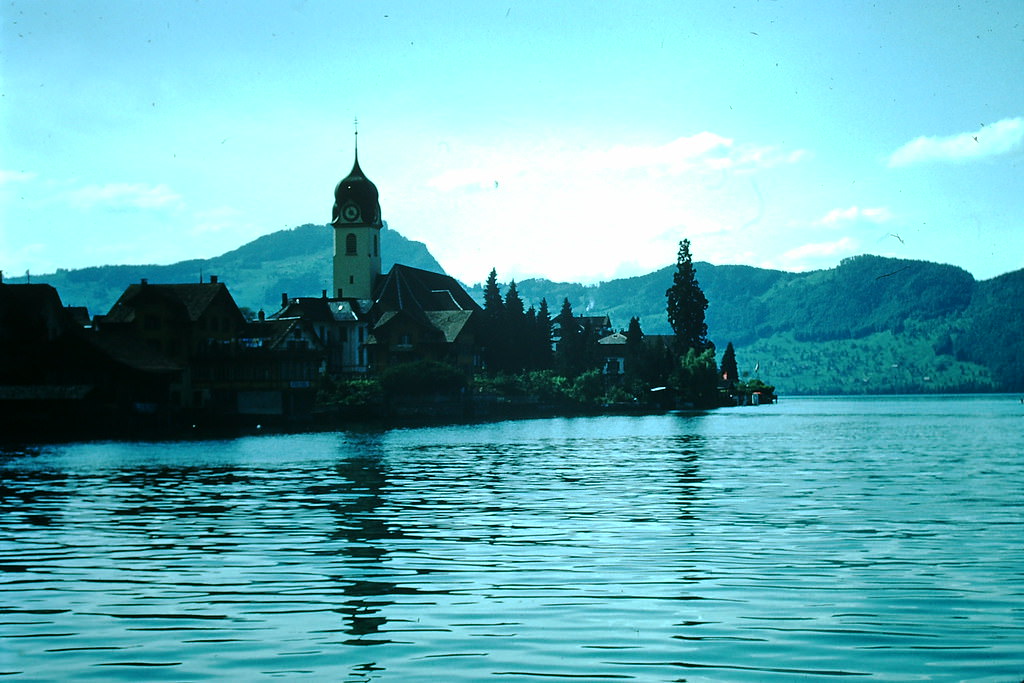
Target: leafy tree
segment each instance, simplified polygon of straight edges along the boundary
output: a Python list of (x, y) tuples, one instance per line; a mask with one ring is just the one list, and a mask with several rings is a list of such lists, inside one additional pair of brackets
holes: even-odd
[(675, 334), (680, 354), (692, 349), (700, 353), (709, 348), (705, 318), (705, 312), (708, 306), (708, 301), (700, 287), (696, 278), (688, 239), (684, 239), (679, 244), (676, 267), (672, 286), (666, 290), (668, 320)]
[(393, 396), (456, 393), (468, 386), (467, 378), (460, 370), (446, 363), (430, 360), (421, 360), (387, 367), (380, 374), (380, 382), (383, 389), (387, 394)]
[(718, 389), (718, 375), (714, 350), (710, 348), (699, 352), (691, 347), (680, 359), (676, 370), (673, 374), (670, 384), (676, 391), (681, 401), (691, 404), (696, 407), (713, 407), (721, 404), (721, 399)]
[(723, 354), (721, 365), (721, 376), (723, 381), (731, 386), (735, 384), (739, 379), (737, 363), (736, 364), (735, 351), (732, 343), (730, 340)]

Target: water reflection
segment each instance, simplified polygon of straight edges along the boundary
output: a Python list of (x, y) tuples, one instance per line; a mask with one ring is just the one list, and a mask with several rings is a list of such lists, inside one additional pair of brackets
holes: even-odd
[(162, 677), (176, 680), (307, 676), (336, 680), (479, 680), (497, 675), (530, 680), (578, 677), (659, 679), (873, 674), (884, 680), (905, 679), (940, 664), (956, 679), (1007, 679), (1024, 664), (1014, 647), (1024, 634), (1016, 599), (1022, 587), (1020, 492), (1024, 479), (1017, 414), (1005, 416), (1002, 446), (978, 453), (946, 425), (951, 416), (888, 417), (875, 410), (859, 426), (823, 410), (777, 413), (750, 410), (714, 415), (536, 421), (356, 434), (312, 434), (178, 444), (71, 444), (0, 459), (0, 671), (23, 671), (33, 679)]
[[(331, 539), (344, 541), (339, 547), (342, 572), (331, 576), (341, 587), (345, 602), (334, 610), (343, 615), (345, 622), (344, 632), (354, 637), (344, 641), (346, 645), (381, 645), (391, 641), (387, 636), (373, 637), (381, 634), (387, 621), (383, 608), (395, 603), (390, 597), (398, 594), (398, 582), (377, 579), (385, 573), (384, 565), (388, 554), (386, 540), (401, 537), (401, 532), (384, 517), (381, 510), (385, 502), (384, 492), (388, 484), (388, 473), (379, 437), (367, 436), (355, 443), (345, 442), (341, 448), (341, 461), (336, 468), (337, 480), (328, 487), (316, 486), (307, 491), (327, 499), (327, 506), (334, 518), (334, 526), (330, 533)], [(372, 660), (354, 665), (352, 675), (380, 670)]]

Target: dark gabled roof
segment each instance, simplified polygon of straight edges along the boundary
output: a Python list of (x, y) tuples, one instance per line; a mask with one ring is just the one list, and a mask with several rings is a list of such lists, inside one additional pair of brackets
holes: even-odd
[(312, 321), (323, 322), (333, 322), (334, 318), (330, 309), (326, 298), (318, 297), (300, 297), (289, 299), (287, 305), (277, 312), (271, 315), (271, 319), (294, 318), (301, 318)]
[(355, 321), (359, 319), (360, 313), (357, 302), (349, 299), (330, 299), (323, 297), (300, 297), (287, 300), (288, 304), (279, 311), (271, 315), (271, 319), (296, 317), (315, 322), (334, 322)]
[(449, 276), (403, 265), (395, 264), (385, 277), (379, 278), (374, 293), (373, 313), (378, 317), (388, 311), (402, 311), (414, 317), (426, 320), (425, 311), (481, 311), (480, 307), (455, 279)]
[(626, 345), (628, 342), (628, 338), (623, 334), (619, 332), (615, 332), (602, 338), (597, 341), (598, 344), (607, 345)]
[(91, 323), (87, 307), (81, 306), (68, 306), (64, 308), (68, 314), (70, 319), (78, 325), (85, 327)]
[(163, 299), (179, 309), (192, 323), (198, 320), (218, 295), (225, 294), (230, 298), (226, 285), (218, 282), (214, 283), (168, 284), (133, 284), (128, 287), (104, 318), (105, 322), (131, 322), (135, 316), (134, 304), (141, 297), (155, 296)]
[(313, 340), (318, 348), (323, 348), (323, 343), (311, 328), (308, 320), (297, 317), (290, 318), (275, 318), (262, 321), (254, 321), (247, 323), (240, 336), (245, 340), (260, 340), (260, 347), (268, 349), (276, 349), (289, 339), (293, 330), (298, 327), (304, 331), (304, 339)]
[(7, 340), (22, 342), (27, 340), (46, 341), (53, 339), (74, 327), (71, 317), (65, 309), (55, 288), (47, 284), (0, 284), (0, 341)]

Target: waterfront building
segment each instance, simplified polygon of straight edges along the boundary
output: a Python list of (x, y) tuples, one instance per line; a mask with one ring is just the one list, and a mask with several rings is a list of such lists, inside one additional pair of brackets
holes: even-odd
[(357, 145), (352, 170), (335, 186), (331, 225), (334, 232), (333, 283), (337, 301), (348, 301), (351, 309), (366, 316), (369, 325), (364, 347), (369, 367), (377, 371), (396, 364), (421, 360), (443, 361), (470, 372), (479, 365), (478, 336), (477, 330), (482, 309), (456, 280), (447, 275), (396, 264), (385, 274), (381, 274), (380, 230), (383, 225), (377, 188), (360, 168)]

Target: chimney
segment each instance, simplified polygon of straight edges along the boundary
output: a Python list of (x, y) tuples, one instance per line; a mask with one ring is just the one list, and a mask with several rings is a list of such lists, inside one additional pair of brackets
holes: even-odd
[(325, 299), (327, 298), (327, 291), (328, 290), (324, 289), (322, 291), (322, 298)]
[(289, 300), (288, 297), (287, 293), (282, 293), (281, 298), (281, 307), (285, 309), (288, 305)]
[(213, 284), (218, 284), (218, 276), (216, 275), (211, 275), (210, 278), (210, 283)]
[(258, 320), (261, 322), (265, 321), (265, 313), (263, 309), (261, 308), (258, 312)]
[(147, 285), (148, 283), (148, 279), (146, 278), (141, 278), (140, 282), (142, 286), (143, 285)]

